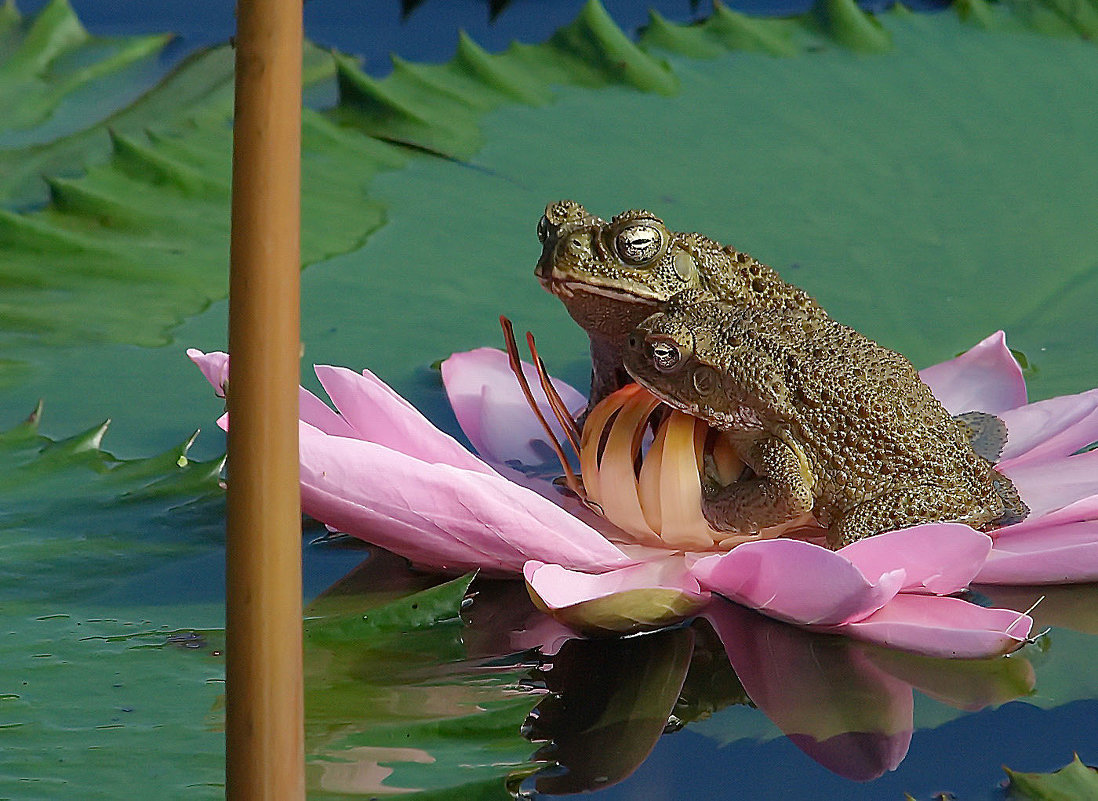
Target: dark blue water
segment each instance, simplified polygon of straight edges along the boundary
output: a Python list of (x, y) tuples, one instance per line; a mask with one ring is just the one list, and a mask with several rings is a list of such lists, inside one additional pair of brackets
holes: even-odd
[(664, 737), (645, 763), (628, 779), (598, 794), (607, 801), (688, 798), (693, 800), (749, 798), (753, 801), (795, 799), (845, 799), (850, 801), (903, 798), (905, 792), (922, 801), (944, 791), (965, 800), (1003, 798), (996, 790), (1006, 781), (1003, 764), (1022, 772), (1046, 772), (1058, 769), (1071, 757), (1065, 754), (1063, 740), (1068, 733), (1084, 764), (1098, 763), (1098, 700), (1074, 702), (1046, 711), (1022, 702), (1009, 703), (997, 709), (971, 714), (931, 730), (916, 731), (906, 758), (896, 770), (866, 784), (852, 783), (809, 760), (786, 737), (757, 744), (741, 740), (725, 748), (687, 729)]

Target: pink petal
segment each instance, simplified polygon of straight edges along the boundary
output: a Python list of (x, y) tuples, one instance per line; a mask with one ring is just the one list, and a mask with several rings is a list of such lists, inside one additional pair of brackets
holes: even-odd
[(987, 609), (957, 598), (907, 594), (897, 596), (875, 613), (859, 621), (833, 627), (831, 631), (893, 648), (944, 658), (980, 658), (1009, 653), (1022, 645), (1032, 626), (1032, 620), (1026, 615), (1007, 609)]
[(425, 462), (446, 464), (481, 473), (493, 473), (490, 467), (470, 453), (453, 438), (439, 430), (409, 403), (369, 371), (364, 371), (361, 375), (347, 368), (317, 365), (314, 369), (325, 390), (357, 438), (376, 443)]
[(788, 539), (744, 543), (725, 554), (702, 557), (691, 568), (702, 586), (771, 617), (802, 625), (833, 625), (859, 619), (874, 612), (896, 595), (906, 578), (903, 569), (882, 573), (872, 582), (853, 564), (840, 554), (810, 543)]
[(528, 561), (523, 570), (528, 588), (536, 605), (556, 618), (582, 631), (593, 631), (627, 633), (665, 626), (682, 620), (699, 610), (710, 597), (686, 567), (681, 556), (668, 554), (664, 558), (596, 574), (574, 571), (557, 564), (545, 564), (536, 560)]
[[(535, 465), (554, 460), (543, 429), (530, 409), (504, 352), (490, 348), (482, 348), (467, 352), (456, 353), (442, 363), (441, 370), (445, 389), (460, 426), (479, 454), (497, 464), (516, 462), (528, 465)], [(564, 442), (564, 435), (551, 410), (533, 366), (523, 361), (523, 369), (540, 409), (552, 426), (559, 442)], [(553, 379), (553, 385), (570, 411), (575, 415), (586, 407), (586, 398), (565, 382)]]
[(1048, 460), (1068, 456), (1098, 439), (1098, 388), (1082, 393), (1052, 398), (1004, 412), (1000, 415), (1007, 425), (1008, 439), (1002, 457), (1001, 466), (1007, 467), (1037, 460)]
[(992, 547), (992, 538), (965, 525), (957, 523), (931, 523), (869, 537), (842, 548), (838, 553), (857, 566), (871, 583), (877, 583), (885, 573), (902, 568), (907, 576), (900, 592), (925, 592), (942, 595), (956, 592), (968, 586), (986, 560)]
[(1030, 517), (1041, 517), (1049, 512), (1074, 503), (1079, 500), (1098, 493), (1098, 449), (1053, 461), (1016, 461), (1006, 465), (1000, 465), (1000, 470), (1013, 481), (1022, 498), (1030, 509)]
[(1011, 541), (1017, 536), (1035, 531), (1043, 531), (1066, 524), (1098, 520), (1098, 494), (1086, 497), (1050, 512), (1039, 516), (1031, 515), (1021, 522), (998, 530), (994, 533), (995, 548)]
[(356, 432), (343, 416), (335, 411), (311, 392), (302, 387), (299, 390), (299, 416), (300, 420), (328, 434), (335, 436), (356, 437)]
[(708, 595), (678, 557), (670, 556), (664, 559), (637, 564), (597, 574), (569, 570), (558, 564), (546, 564), (536, 561), (527, 562), (523, 570), (527, 582), (536, 589), (540, 598), (554, 609), (638, 589), (668, 588), (704, 600)]
[(197, 349), (191, 348), (186, 351), (187, 355), (199, 368), (202, 373), (213, 387), (217, 396), (225, 397), (225, 386), (228, 382), (229, 360), (228, 354), (223, 352), (204, 353)]
[(1040, 517), (1032, 517), (1019, 524), (999, 530), (989, 559), (974, 581), (991, 584), (1060, 584), (1098, 581), (1098, 495), (1094, 495)]
[(1005, 333), (998, 331), (954, 359), (920, 370), (920, 376), (950, 413), (955, 414), (975, 410), (996, 414), (1025, 404), (1027, 399), (1024, 380), (1021, 369), (1007, 347)]
[(526, 560), (533, 558), (596, 571), (629, 564), (631, 560), (592, 529), (547, 500), (492, 473), (475, 472), (444, 464), (431, 464), (372, 442), (326, 435), (305, 423), (300, 426), (302, 501), (304, 511), (332, 527), (388, 549), (422, 565), (448, 570), (463, 570), (479, 567), (496, 572), (519, 572)]
[[(353, 436), (353, 430), (340, 416), (309, 391), (299, 386), (299, 416), (301, 420), (330, 434), (344, 436)], [(204, 353), (191, 347), (187, 354), (215, 389), (215, 393), (220, 397), (224, 397), (224, 389), (228, 380), (229, 362), (228, 354), (221, 352)], [(222, 415), (216, 423), (224, 430), (228, 429), (228, 415)]]
[(736, 605), (716, 600), (702, 614), (710, 621), (725, 647), (732, 667), (750, 698), (802, 751), (834, 772), (851, 779), (865, 782), (895, 768), (907, 754), (913, 727), (913, 697), (910, 686), (871, 664), (864, 647), (843, 638), (809, 632), (770, 619)]
[[(303, 387), (299, 387), (299, 421), (309, 424), (327, 434), (335, 436), (356, 437), (356, 433), (340, 414), (334, 411), (329, 406)], [(217, 424), (223, 431), (228, 431), (228, 414), (226, 413), (218, 417)]]

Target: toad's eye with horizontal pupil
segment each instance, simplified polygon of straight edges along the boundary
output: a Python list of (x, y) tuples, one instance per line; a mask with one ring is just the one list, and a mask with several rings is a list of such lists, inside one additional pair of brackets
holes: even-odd
[(650, 357), (655, 367), (662, 372), (672, 372), (680, 366), (683, 360), (683, 355), (679, 348), (672, 344), (667, 342), (660, 341), (650, 345)]
[(543, 244), (545, 243), (548, 237), (550, 223), (547, 217), (544, 214), (540, 219), (537, 226), (537, 234), (539, 241)]
[(624, 262), (637, 265), (650, 261), (657, 256), (662, 247), (662, 235), (660, 230), (652, 225), (644, 224), (638, 224), (627, 227), (618, 234), (615, 240), (616, 250)]

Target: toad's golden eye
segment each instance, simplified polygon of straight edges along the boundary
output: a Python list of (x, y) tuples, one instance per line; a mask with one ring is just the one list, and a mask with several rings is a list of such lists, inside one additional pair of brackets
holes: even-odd
[(662, 248), (662, 232), (655, 226), (648, 224), (641, 223), (624, 228), (615, 238), (615, 247), (620, 258), (628, 264), (640, 265), (650, 261), (658, 255)]

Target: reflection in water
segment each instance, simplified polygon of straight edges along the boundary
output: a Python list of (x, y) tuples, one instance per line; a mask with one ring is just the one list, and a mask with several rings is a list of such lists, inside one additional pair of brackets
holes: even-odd
[(874, 666), (865, 649), (846, 638), (815, 634), (770, 619), (729, 603), (718, 605), (708, 617), (726, 648), (732, 666), (752, 701), (805, 753), (832, 771), (855, 780), (866, 781), (896, 767), (906, 754), (913, 729), (913, 698), (910, 685)]
[(319, 785), (323, 790), (344, 794), (385, 795), (412, 792), (420, 788), (401, 788), (383, 784), (384, 780), (393, 774), (394, 769), (385, 765), (396, 762), (430, 764), (435, 762), (435, 758), (422, 749), (393, 747), (362, 746), (349, 749), (343, 754), (345, 761), (326, 763), (320, 772)]
[[(754, 705), (809, 757), (833, 772), (856, 781), (868, 781), (896, 768), (907, 754), (913, 730), (913, 688), (957, 709), (974, 710), (1002, 703), (1033, 691), (1033, 666), (1020, 655), (988, 660), (943, 660), (897, 652), (832, 635), (810, 633), (727, 602), (713, 604), (694, 624), (628, 638), (580, 640), (534, 609), (521, 582), (476, 581), (461, 616), (410, 631), (374, 632), (370, 639), (336, 644), (315, 640), (307, 651), (309, 740), (313, 787), (331, 792), (381, 794), (434, 786), (457, 769), (522, 793), (567, 794), (605, 788), (628, 777), (641, 765), (661, 737), (733, 705)], [(397, 590), (426, 587), (430, 579), (405, 571), (379, 554), (310, 608), (318, 618), (371, 608)], [(453, 728), (458, 740), (440, 738), (439, 732)]]
[(539, 704), (527, 721), (526, 734), (531, 740), (549, 742), (536, 756), (554, 762), (555, 766), (532, 777), (533, 787), (539, 792), (553, 794), (573, 793), (608, 786), (628, 777), (646, 758), (664, 731), (680, 695), (690, 665), (695, 637), (691, 629), (678, 628), (640, 637), (608, 640), (570, 640), (551, 661), (535, 670), (535, 677), (543, 680), (550, 694)]
[[(673, 730), (731, 704), (754, 704), (806, 754), (833, 772), (856, 781), (868, 781), (896, 768), (906, 755), (913, 730), (913, 688), (954, 707), (970, 711), (1005, 702), (1032, 691), (1034, 676), (1031, 664), (1021, 656), (971, 661), (935, 659), (898, 652), (831, 635), (816, 634), (770, 619), (728, 602), (711, 607), (692, 627), (624, 640), (572, 641), (540, 672), (553, 694), (539, 704), (531, 729), (531, 738), (551, 740), (556, 747), (541, 750), (560, 766), (535, 778), (534, 789), (547, 793), (578, 792), (622, 780), (637, 767), (655, 744), (658, 729)], [(631, 725), (627, 722), (630, 699), (637, 699)], [(670, 726), (661, 726), (663, 709), (671, 711)], [(672, 687), (682, 685), (677, 699), (668, 698)], [(688, 667), (681, 657), (687, 653), (693, 658)]]

